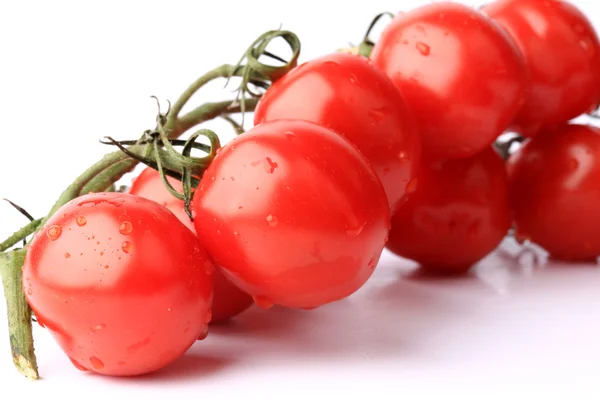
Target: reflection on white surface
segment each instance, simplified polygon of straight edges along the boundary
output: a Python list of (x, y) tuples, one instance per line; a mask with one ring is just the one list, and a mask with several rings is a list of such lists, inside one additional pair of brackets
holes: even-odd
[[(0, 378), (9, 380), (14, 388), (40, 394), (59, 390), (67, 397), (85, 390), (87, 399), (106, 398), (99, 394), (109, 387), (112, 394), (143, 390), (145, 398), (162, 398), (175, 385), (183, 391), (203, 390), (207, 393), (220, 393), (225, 388), (241, 395), (259, 385), (266, 386), (265, 393), (287, 393), (291, 387), (303, 387), (293, 394), (308, 393), (318, 387), (328, 390), (371, 390), (373, 395), (384, 389), (398, 393), (426, 393), (451, 386), (485, 395), (493, 385), (498, 385), (494, 392), (527, 386), (542, 390), (549, 383), (568, 385), (561, 377), (573, 376), (573, 367), (577, 369), (577, 380), (595, 382), (597, 361), (600, 357), (600, 345), (597, 339), (600, 334), (600, 270), (593, 265), (567, 265), (551, 262), (541, 269), (535, 255), (528, 260), (535, 262), (531, 270), (517, 261), (520, 248), (508, 239), (499, 251), (491, 255), (466, 276), (439, 278), (419, 273), (413, 264), (385, 252), (372, 279), (357, 293), (345, 300), (311, 311), (276, 308), (267, 311), (254, 307), (229, 323), (212, 327), (208, 339), (195, 344), (188, 354), (171, 366), (152, 375), (133, 379), (112, 379), (81, 373), (73, 368), (44, 330), (36, 329), (36, 344), (43, 381), (32, 384), (20, 378), (11, 365), (7, 346), (0, 346)], [(0, 343), (7, 343), (6, 330), (0, 331)]]

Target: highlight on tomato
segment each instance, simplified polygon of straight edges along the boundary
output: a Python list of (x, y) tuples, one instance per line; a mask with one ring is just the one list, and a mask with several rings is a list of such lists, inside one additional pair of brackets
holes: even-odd
[[(191, 230), (195, 233), (195, 227), (193, 222), (184, 211), (184, 202), (173, 196), (166, 188), (158, 172), (154, 169), (150, 168), (146, 168), (135, 178), (129, 191), (129, 193), (150, 199), (159, 203), (174, 213), (179, 219), (183, 223)], [(223, 275), (218, 265), (213, 274), (214, 280), (214, 294), (211, 308), (212, 312), (212, 316), (211, 323), (221, 322), (237, 315), (249, 308), (253, 303), (252, 297), (235, 286)], [(182, 182), (172, 177), (166, 177), (173, 188), (181, 193), (182, 190)]]
[(480, 12), (464, 5), (447, 2), (439, 2), (417, 8), (406, 13), (397, 15), (384, 31), (374, 47), (370, 57), (375, 65), (390, 77), (407, 101), (414, 113), (423, 143), (423, 150), (430, 159), (463, 158), (472, 156), (489, 147), (514, 119), (525, 99), (528, 87), (528, 77), (523, 58), (515, 44), (502, 28)]
[(39, 323), (48, 329), (77, 369), (115, 376), (141, 375), (162, 368), (181, 356), (207, 330), (213, 293), (213, 264), (196, 236), (167, 209), (152, 201), (134, 195), (118, 193), (95, 193), (76, 198), (59, 209), (36, 235), (29, 246), (23, 272), (23, 284), (27, 299)]
[(416, 190), (408, 196), (405, 202), (397, 206), (393, 213), (391, 230), (387, 246), (393, 253), (418, 262), (424, 270), (439, 273), (463, 273), (494, 250), (501, 242), (509, 230), (511, 223), (511, 214), (509, 205), (508, 182), (504, 161), (491, 147), (471, 157), (457, 160), (431, 161), (425, 163), (420, 173)]
[(571, 261), (595, 261), (600, 254), (600, 173), (600, 129), (591, 126), (572, 124), (550, 132), (543, 132), (526, 142), (509, 160), (509, 171), (511, 195), (511, 203), (518, 238), (528, 239), (542, 247), (555, 259)]
[(335, 53), (311, 60), (293, 69), (271, 86), (260, 100), (255, 113), (255, 124), (281, 119), (301, 119), (317, 123), (342, 135), (355, 145), (370, 162), (384, 186), (390, 205), (394, 205), (405, 193), (410, 181), (414, 178), (420, 155), (420, 142), (413, 114), (403, 97), (388, 77), (364, 57), (345, 53)]
[(527, 95), (525, 103), (511, 126), (511, 130), (530, 137), (542, 132), (546, 133), (560, 126), (573, 118), (597, 108), (600, 101), (600, 44), (597, 34), (588, 18), (573, 5), (566, 1), (554, 0), (498, 0), (490, 3), (483, 8), (483, 12), (490, 16), (508, 32), (517, 44), (526, 61), (530, 84), (530, 90)]
[(225, 145), (207, 169), (194, 196), (195, 224), (198, 236), (227, 277), (244, 291), (252, 295), (258, 305), (267, 308), (274, 304), (295, 308), (314, 308), (346, 297), (358, 290), (373, 273), (382, 252), (389, 231), (389, 208), (383, 187), (369, 163), (350, 142), (325, 127), (304, 120), (278, 120), (260, 124)]

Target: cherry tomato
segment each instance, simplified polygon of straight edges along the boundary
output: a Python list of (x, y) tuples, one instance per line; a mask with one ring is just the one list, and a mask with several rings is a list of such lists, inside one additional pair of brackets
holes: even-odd
[(383, 184), (391, 206), (405, 194), (406, 187), (414, 175), (420, 152), (420, 142), (413, 115), (405, 100), (388, 77), (376, 68), (364, 57), (343, 53), (329, 55), (304, 63), (291, 71), (271, 86), (259, 102), (255, 114), (255, 124), (278, 119), (302, 119), (318, 123), (346, 137), (368, 158)]
[(102, 193), (86, 195), (71, 201), (54, 214), (36, 235), (29, 247), (23, 273), (25, 294), (40, 324), (46, 326), (77, 368), (107, 375), (139, 375), (162, 368), (179, 357), (206, 331), (209, 320), (213, 286), (212, 273), (214, 266), (198, 240), (170, 211), (156, 203), (140, 197), (121, 193)]
[(516, 115), (524, 100), (528, 84), (524, 61), (510, 37), (498, 26), (476, 10), (460, 4), (444, 2), (424, 6), (407, 13), (399, 15), (387, 26), (373, 50), (371, 57), (374, 63), (390, 76), (413, 110), (422, 136), (424, 152), (431, 158), (459, 158), (472, 156), (488, 147), (509, 125)]
[(344, 298), (359, 289), (371, 275), (381, 255), (389, 228), (389, 209), (383, 187), (366, 159), (345, 139), (322, 126), (304, 120), (280, 120), (262, 123), (225, 145), (206, 171), (194, 196), (195, 224), (198, 235), (216, 262), (236, 285), (254, 297), (257, 304), (266, 308), (274, 304), (297, 308), (312, 308)]
[(531, 89), (523, 107), (513, 124), (512, 129), (526, 136), (533, 136), (542, 131), (548, 131), (596, 107), (600, 100), (600, 43), (593, 27), (588, 19), (574, 6), (565, 1), (547, 0), (499, 0), (491, 3), (482, 10), (504, 27), (515, 40), (525, 58), (531, 80)]
[[(184, 202), (178, 199), (168, 192), (163, 183), (158, 172), (151, 168), (146, 168), (134, 181), (130, 189), (130, 193), (150, 199), (159, 203), (171, 211), (190, 229), (195, 233), (194, 223), (190, 219), (184, 210)], [(239, 289), (226, 279), (218, 267), (214, 274), (214, 294), (212, 306), (212, 318), (211, 323), (220, 322), (241, 313), (252, 305), (253, 301), (252, 297)], [(175, 189), (181, 192), (182, 188), (181, 182), (168, 176), (168, 180)]]
[(507, 233), (511, 222), (508, 193), (508, 181), (504, 161), (493, 149), (489, 148), (474, 156), (465, 159), (427, 162), (420, 173), (417, 187), (404, 204), (400, 204), (394, 211), (388, 247), (392, 252), (420, 263), (424, 269), (436, 272), (455, 273), (466, 272), (473, 265), (495, 249)]
[(509, 159), (509, 173), (511, 189), (511, 201), (518, 238), (530, 240), (545, 248), (554, 258), (573, 261), (594, 261), (600, 254), (600, 130), (594, 127), (579, 125), (566, 125), (556, 131), (541, 134), (526, 142), (522, 148)]

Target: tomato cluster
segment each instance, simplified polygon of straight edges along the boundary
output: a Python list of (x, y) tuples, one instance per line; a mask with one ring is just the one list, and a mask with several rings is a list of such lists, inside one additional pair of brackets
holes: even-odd
[[(373, 272), (384, 249), (419, 263), (423, 269), (439, 273), (465, 272), (498, 246), (510, 229), (545, 248), (554, 258), (588, 261), (600, 256), (600, 129), (568, 123), (571, 119), (595, 109), (600, 102), (600, 43), (588, 19), (572, 5), (560, 0), (497, 0), (479, 10), (449, 2), (431, 4), (396, 16), (384, 31), (368, 56), (339, 52), (305, 62), (275, 81), (261, 98), (254, 114), (254, 127), (225, 145), (211, 161), (193, 192), (193, 220), (184, 212), (185, 202), (169, 193), (158, 171), (148, 167), (135, 180), (127, 193), (91, 193), (63, 205), (44, 225), (30, 244), (23, 273), (24, 291), (39, 323), (47, 326), (77, 368), (110, 375), (135, 375), (150, 372), (170, 363), (207, 334), (208, 325), (237, 315), (255, 303), (264, 309), (276, 305), (309, 310), (347, 297), (363, 286)], [(493, 144), (507, 130), (529, 138), (506, 163)], [(164, 177), (177, 190), (183, 189), (180, 180)]]

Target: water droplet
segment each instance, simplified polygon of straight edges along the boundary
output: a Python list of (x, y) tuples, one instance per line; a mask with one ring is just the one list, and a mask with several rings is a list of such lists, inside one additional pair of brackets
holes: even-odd
[(230, 178), (231, 181), (234, 181), (235, 179), (232, 175)]
[(274, 163), (270, 157), (266, 157), (263, 164), (266, 172), (272, 174), (274, 171), (278, 166), (278, 165), (275, 161)]
[(108, 269), (111, 267), (109, 265), (105, 265), (104, 268), (104, 269)]
[(68, 253), (64, 253), (66, 254), (64, 255), (66, 259), (70, 258), (71, 257), (70, 253), (66, 252)]
[(76, 218), (76, 222), (78, 226), (82, 226), (86, 225), (87, 221), (87, 219), (85, 217), (81, 216)]
[(349, 75), (349, 79), (350, 83), (354, 84), (358, 84), (358, 79), (356, 75), (352, 73)]
[(210, 310), (208, 310), (207, 314), (205, 316), (204, 323), (207, 324), (211, 322), (212, 318), (212, 311)]
[(408, 157), (407, 153), (403, 151), (400, 151), (398, 155), (398, 159), (401, 161), (408, 161), (407, 157)]
[(418, 184), (418, 179), (416, 178), (412, 178), (408, 183), (406, 189), (406, 193), (413, 193), (417, 190)]
[(363, 223), (357, 227), (349, 228), (347, 226), (346, 230), (346, 234), (351, 237), (355, 237), (359, 236), (362, 232), (365, 226), (366, 226), (366, 222)]
[(91, 365), (94, 370), (101, 370), (103, 369), (105, 365), (104, 364), (101, 360), (94, 356), (93, 355), (90, 359), (90, 361)]
[(295, 138), (296, 136), (294, 132), (290, 131), (287, 131), (283, 132), (284, 136), (285, 134), (287, 138), (290, 139), (290, 140)]
[(368, 266), (371, 270), (373, 270), (375, 269), (377, 264), (376, 257), (372, 257), (369, 261)]
[(421, 33), (425, 33), (425, 28), (421, 25), (417, 25), (416, 28), (416, 30), (420, 31)]
[(261, 296), (253, 296), (253, 299), (256, 305), (261, 308), (265, 309), (269, 309), (273, 307), (274, 303), (265, 297)]
[(169, 307), (168, 309), (167, 307), (167, 312), (171, 312), (172, 309)]
[(119, 230), (119, 232), (124, 235), (128, 235), (129, 234), (133, 231), (133, 227), (130, 221), (125, 221), (120, 225)]
[(239, 211), (240, 210), (243, 209), (243, 206), (238, 206)]
[(416, 45), (417, 50), (424, 56), (428, 56), (430, 54), (430, 50), (431, 50), (430, 46), (422, 42), (417, 42)]
[(278, 224), (278, 220), (276, 216), (272, 215), (268, 215), (266, 218), (267, 223), (268, 221), (269, 226), (274, 227)]
[(128, 241), (124, 241), (122, 244), (121, 248), (124, 253), (130, 253), (133, 247), (132, 243)]
[(576, 159), (570, 159), (568, 163), (568, 166), (570, 171), (574, 171), (578, 169), (580, 164), (579, 165), (579, 161)]
[(233, 232), (234, 236), (238, 236), (240, 234), (236, 231)]
[(408, 39), (407, 41), (406, 39), (402, 41), (402, 44), (407, 45), (409, 44)]
[(384, 118), (390, 114), (390, 111), (388, 107), (385, 106), (377, 108), (373, 108), (368, 111), (369, 117), (370, 115), (373, 124), (376, 124), (381, 122)]
[(589, 47), (589, 43), (585, 39), (581, 39), (579, 42), (580, 46), (582, 49), (587, 51)]
[(98, 254), (101, 256), (105, 255), (104, 254), (104, 252), (102, 251)]
[(208, 275), (212, 275), (215, 269), (215, 267), (212, 262), (211, 262), (207, 260), (204, 265), (206, 274)]
[(106, 326), (106, 325), (102, 323), (101, 323), (94, 326), (90, 327), (90, 330), (93, 331), (99, 331), (107, 327)]
[(73, 365), (74, 366), (79, 370), (84, 372), (88, 372), (89, 370), (83, 366), (78, 362), (74, 359), (70, 357), (69, 358), (69, 359)]
[(197, 339), (198, 340), (200, 341), (206, 339), (208, 335), (209, 331), (208, 330), (208, 326), (205, 326), (203, 330), (199, 335)]
[(32, 295), (33, 292), (31, 287), (30, 286), (27, 290), (27, 294), (30, 295)]
[(334, 61), (328, 60), (323, 63), (323, 66), (334, 67), (339, 67), (339, 65), (338, 63)]
[(62, 233), (62, 229), (61, 227), (57, 225), (52, 225), (54, 226), (49, 227), (47, 231), (47, 236), (50, 240), (54, 241), (58, 239), (61, 235)]

